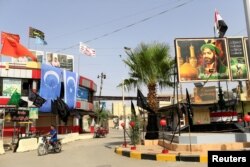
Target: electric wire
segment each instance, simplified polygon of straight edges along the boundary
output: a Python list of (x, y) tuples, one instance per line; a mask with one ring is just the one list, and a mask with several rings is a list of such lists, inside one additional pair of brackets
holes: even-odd
[[(145, 18), (138, 21), (125, 26), (117, 29), (115, 30), (104, 34), (89, 40), (84, 41), (83, 43), (88, 43), (105, 37), (109, 36), (113, 34), (121, 31), (125, 29), (127, 29), (136, 25), (147, 21), (153, 18), (164, 14), (168, 12), (184, 6), (187, 5), (193, 1), (195, 0), (190, 0), (175, 6), (169, 9), (167, 9), (151, 16)], [(66, 50), (71, 49), (75, 47), (79, 46), (79, 43), (73, 45), (57, 51), (55, 52), (60, 52)]]

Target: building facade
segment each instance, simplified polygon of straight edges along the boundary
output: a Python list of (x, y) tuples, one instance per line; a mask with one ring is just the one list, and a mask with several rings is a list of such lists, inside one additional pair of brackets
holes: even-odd
[[(5, 114), (4, 118), (2, 131), (4, 136), (12, 136), (15, 132), (16, 129), (19, 133), (27, 133), (32, 130), (41, 133), (46, 133), (50, 130), (50, 125), (53, 124), (57, 126), (59, 133), (79, 132), (80, 133), (89, 130), (85, 127), (89, 124), (85, 122), (88, 121), (87, 117), (91, 118), (94, 114), (93, 97), (97, 89), (97, 85), (91, 80), (82, 76), (79, 76), (79, 85), (77, 93), (76, 107), (71, 111), (66, 125), (62, 120), (61, 121), (58, 115), (51, 112), (40, 112), (38, 107), (37, 110), (31, 101), (28, 99), (30, 89), (34, 92), (38, 92), (40, 87), (41, 73), (41, 63), (37, 62), (0, 62), (0, 108), (2, 111), (5, 110)], [(27, 111), (26, 115), (28, 119), (22, 119), (23, 117), (18, 120), (13, 119), (13, 114), (10, 108), (14, 108), (8, 106), (8, 102), (11, 96), (14, 91), (15, 91), (21, 94), (21, 99), (27, 103), (26, 107), (22, 108), (21, 107), (22, 111)], [(35, 116), (31, 116), (31, 109)]]

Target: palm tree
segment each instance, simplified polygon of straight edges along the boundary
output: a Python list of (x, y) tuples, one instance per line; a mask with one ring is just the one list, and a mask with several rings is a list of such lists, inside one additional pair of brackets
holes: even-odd
[(171, 81), (172, 77), (174, 64), (174, 60), (170, 55), (170, 49), (168, 45), (164, 43), (153, 42), (149, 44), (141, 43), (132, 51), (127, 49), (126, 54), (129, 55), (127, 59), (123, 60), (125, 64), (129, 67), (129, 78), (124, 80), (124, 86), (128, 91), (132, 88), (139, 87), (143, 85), (146, 85), (148, 89), (147, 99), (150, 107), (154, 112), (154, 114), (148, 114), (148, 124), (147, 128), (146, 139), (154, 139), (158, 138), (158, 130), (156, 113), (158, 109), (157, 96), (157, 88), (171, 87), (174, 84)]

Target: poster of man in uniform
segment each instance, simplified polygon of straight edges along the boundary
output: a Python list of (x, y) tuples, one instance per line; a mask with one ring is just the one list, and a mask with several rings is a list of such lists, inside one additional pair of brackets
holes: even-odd
[(178, 76), (179, 82), (207, 81), (212, 81), (229, 80), (231, 79), (230, 75), (229, 66), (230, 64), (228, 59), (227, 44), (225, 38), (186, 38), (181, 39), (176, 39), (175, 42), (176, 55), (177, 59), (178, 71)]

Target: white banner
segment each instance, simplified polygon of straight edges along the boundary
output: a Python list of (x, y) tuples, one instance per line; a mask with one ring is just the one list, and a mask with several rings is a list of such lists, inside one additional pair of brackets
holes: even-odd
[(80, 42), (79, 48), (79, 52), (88, 56), (95, 56), (96, 54), (95, 50), (91, 48), (84, 44), (85, 43)]

